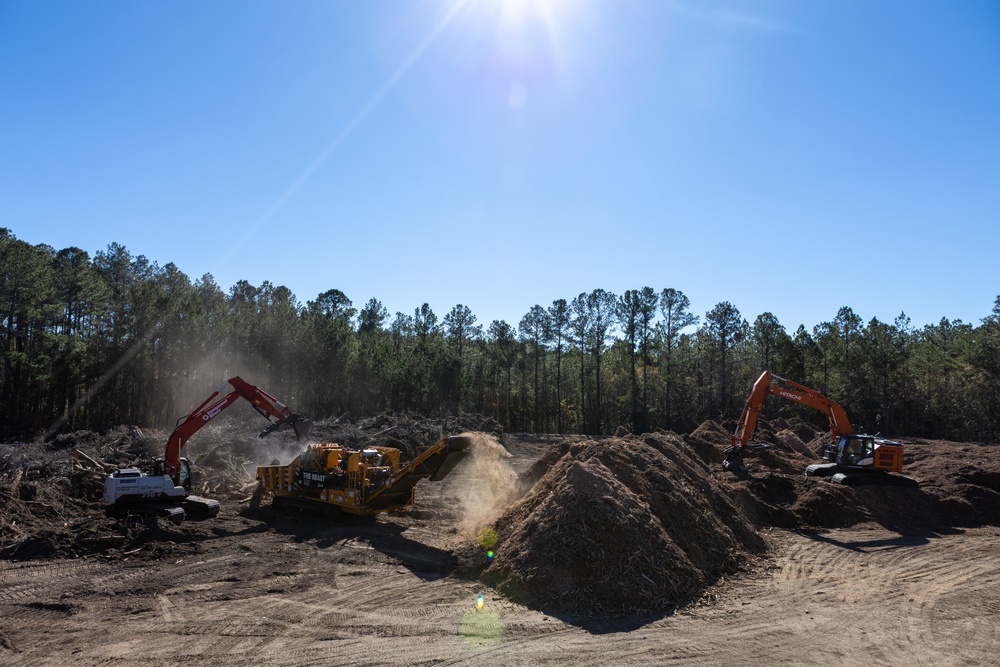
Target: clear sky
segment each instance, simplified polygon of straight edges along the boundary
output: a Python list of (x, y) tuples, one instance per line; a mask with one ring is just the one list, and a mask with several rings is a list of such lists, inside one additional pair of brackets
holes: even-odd
[(288, 286), (303, 304), (334, 287), (361, 306), (374, 295), (391, 311), (409, 313), (426, 301), (440, 317), (461, 302), (486, 326), (495, 318), (516, 324), (532, 306), (590, 291), (673, 287), (689, 295), (696, 315), (728, 300), (749, 320), (772, 311), (789, 331), (832, 319), (843, 305), (863, 317), (892, 321), (902, 310), (919, 326), (947, 317), (977, 323), (990, 313), (1000, 285), (1000, 3), (995, 0), (333, 0), (101, 2), (0, 0), (0, 224), (27, 242), (100, 251), (113, 242), (162, 265), (172, 261), (193, 280), (209, 272), (226, 292), (238, 280)]

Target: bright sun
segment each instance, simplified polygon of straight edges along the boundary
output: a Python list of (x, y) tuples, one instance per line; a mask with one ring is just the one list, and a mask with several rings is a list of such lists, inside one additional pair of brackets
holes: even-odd
[(567, 6), (573, 4), (572, 0), (482, 0), (487, 3), (491, 3), (499, 7), (500, 21), (507, 28), (515, 28), (519, 25), (528, 22), (541, 21), (547, 24), (550, 29), (555, 27), (554, 22), (558, 20), (558, 15), (566, 10)]
[(473, 51), (479, 54), (481, 81), (499, 95), (510, 110), (523, 110), (535, 100), (551, 91), (561, 73), (565, 73), (572, 54), (570, 39), (575, 24), (580, 22), (579, 10), (586, 4), (585, 0), (469, 0), (463, 9), (467, 19), (468, 37), (474, 41)]

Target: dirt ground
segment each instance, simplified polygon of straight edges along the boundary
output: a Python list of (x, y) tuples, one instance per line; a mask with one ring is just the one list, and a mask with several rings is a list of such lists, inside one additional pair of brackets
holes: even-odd
[[(556, 615), (510, 601), (481, 582), (466, 518), (474, 496), (491, 482), (464, 461), (445, 481), (417, 486), (417, 507), (395, 515), (336, 524), (250, 505), (239, 487), (224, 496), (222, 513), (211, 521), (136, 525), (123, 537), (94, 516), (90, 529), (79, 525), (70, 505), (58, 505), (40, 480), (3, 504), (7, 543), (0, 562), (0, 664), (13, 666), (150, 664), (173, 665), (558, 665), (720, 665), (724, 664), (995, 665), (1000, 637), (995, 621), (1000, 610), (1000, 530), (982, 512), (995, 510), (997, 471), (993, 446), (917, 442), (910, 448), (908, 472), (922, 482), (922, 489), (845, 489), (758, 465), (749, 481), (720, 481), (750, 514), (785, 528), (759, 526), (767, 551), (749, 556), (736, 574), (719, 579), (690, 604), (654, 615), (602, 618)], [(563, 441), (506, 434), (510, 468), (522, 474)], [(791, 515), (809, 518), (820, 502), (839, 509), (827, 520), (792, 522)], [(22, 531), (25, 506), (37, 512), (30, 538)], [(58, 484), (72, 489), (87, 482), (69, 475)], [(79, 512), (94, 511), (95, 505), (80, 502)]]

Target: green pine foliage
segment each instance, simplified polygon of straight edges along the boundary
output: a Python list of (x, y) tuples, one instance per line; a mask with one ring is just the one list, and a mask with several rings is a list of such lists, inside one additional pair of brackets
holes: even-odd
[[(616, 295), (601, 289), (529, 308), (516, 327), (502, 320), (481, 326), (469, 307), (458, 304), (440, 320), (426, 302), (409, 314), (390, 314), (375, 296), (358, 309), (342, 291), (332, 288), (303, 305), (286, 287), (240, 281), (225, 293), (208, 274), (193, 282), (172, 263), (162, 267), (115, 244), (91, 257), (84, 250), (27, 244), (0, 227), (0, 441), (26, 440), (79, 429), (104, 430), (122, 423), (167, 428), (236, 374), (268, 391), (296, 411), (316, 418), (372, 415), (391, 410), (439, 417), (468, 411), (494, 418), (510, 431), (602, 434), (623, 426), (634, 432), (690, 429), (703, 419), (734, 420), (755, 380), (764, 368), (832, 396), (846, 408), (855, 425), (889, 436), (903, 435), (994, 442), (1000, 439), (1000, 296), (979, 325), (949, 320), (915, 329), (904, 314), (891, 323), (864, 319), (845, 305), (830, 321), (789, 332), (772, 313), (761, 313), (750, 323), (732, 303), (721, 302), (700, 317), (690, 312), (690, 300), (679, 290), (644, 287)], [(787, 402), (770, 402), (765, 416), (797, 417), (823, 425), (824, 416)]]

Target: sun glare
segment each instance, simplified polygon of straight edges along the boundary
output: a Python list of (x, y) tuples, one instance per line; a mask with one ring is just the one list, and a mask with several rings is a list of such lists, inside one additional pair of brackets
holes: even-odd
[(476, 50), (480, 53), (481, 81), (492, 89), (506, 107), (515, 112), (531, 107), (532, 101), (552, 90), (561, 74), (565, 74), (569, 59), (567, 35), (579, 17), (575, 15), (585, 0), (478, 0), (467, 5), (468, 17), (476, 35)]
[(521, 30), (532, 27), (531, 24), (542, 23), (551, 33), (556, 30), (559, 15), (567, 10), (568, 6), (575, 3), (568, 0), (482, 0), (487, 4), (495, 5), (498, 16), (498, 28), (502, 30)]

